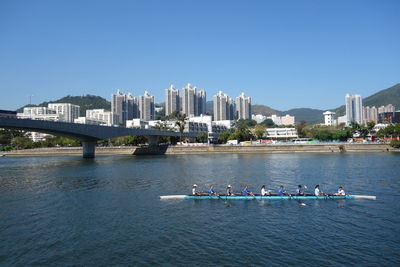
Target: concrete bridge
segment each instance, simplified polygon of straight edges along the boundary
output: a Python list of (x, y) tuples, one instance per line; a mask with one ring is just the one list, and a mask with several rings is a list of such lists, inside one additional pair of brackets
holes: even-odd
[(183, 133), (168, 131), (129, 128), (81, 124), (73, 123), (36, 120), (0, 117), (0, 128), (16, 129), (23, 130), (46, 133), (58, 136), (63, 136), (69, 138), (78, 140), (82, 142), (83, 152), (83, 158), (91, 158), (95, 157), (95, 147), (97, 141), (117, 137), (135, 135), (143, 135), (148, 136), (149, 142), (149, 146), (156, 146), (158, 141), (158, 136), (166, 136), (189, 137), (193, 138), (196, 137), (197, 133)]

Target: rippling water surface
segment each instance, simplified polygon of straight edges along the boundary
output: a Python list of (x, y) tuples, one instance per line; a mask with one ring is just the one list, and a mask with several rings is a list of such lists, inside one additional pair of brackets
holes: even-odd
[[(144, 157), (100, 156), (92, 160), (84, 160), (79, 157), (0, 157), (0, 266), (76, 266), (125, 265), (216, 266), (258, 265), (279, 266), (285, 265), (312, 266), (354, 265), (359, 266), (400, 266), (400, 154), (274, 154), (188, 155)], [(323, 191), (332, 192), (340, 185), (344, 186), (347, 193), (356, 194), (376, 195), (378, 200), (324, 200), (299, 202), (294, 200), (280, 201), (226, 201), (159, 200), (158, 195), (188, 194), (194, 182), (203, 190), (212, 182), (216, 189), (222, 191), (229, 182), (238, 192), (245, 184), (258, 193), (260, 184), (266, 184), (268, 188), (276, 189), (282, 184), (288, 191), (294, 191), (297, 184), (307, 185), (310, 191), (315, 184), (320, 184)]]

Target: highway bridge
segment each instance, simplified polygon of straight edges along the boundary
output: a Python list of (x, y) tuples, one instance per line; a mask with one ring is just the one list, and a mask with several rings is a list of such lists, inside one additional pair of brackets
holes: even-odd
[(136, 135), (144, 135), (148, 137), (150, 147), (151, 146), (156, 146), (158, 141), (158, 137), (163, 136), (191, 137), (192, 138), (196, 137), (197, 133), (184, 133), (169, 131), (165, 131), (150, 129), (142, 129), (118, 127), (93, 125), (61, 122), (38, 120), (23, 119), (0, 117), (0, 128), (15, 129), (52, 134), (58, 136), (62, 136), (81, 141), (83, 149), (83, 158), (95, 158), (95, 149), (97, 141), (116, 137)]

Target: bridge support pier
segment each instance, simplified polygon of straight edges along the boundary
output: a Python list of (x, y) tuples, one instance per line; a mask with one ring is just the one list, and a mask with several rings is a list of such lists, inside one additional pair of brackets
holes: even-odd
[(95, 156), (95, 150), (96, 142), (94, 141), (82, 141), (83, 154), (83, 158), (94, 158)]
[(148, 136), (148, 141), (149, 147), (154, 147), (158, 145), (158, 136)]

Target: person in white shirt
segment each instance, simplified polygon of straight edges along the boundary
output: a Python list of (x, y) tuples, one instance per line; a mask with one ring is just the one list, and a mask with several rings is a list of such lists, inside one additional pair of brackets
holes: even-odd
[(267, 190), (265, 190), (265, 185), (262, 185), (261, 190), (261, 196), (266, 196), (270, 195), (269, 191)]
[(321, 186), (317, 185), (315, 187), (315, 196), (319, 196), (323, 195), (321, 191), (320, 193), (320, 187)]
[(229, 196), (233, 196), (234, 194), (233, 193), (232, 186), (230, 185), (228, 185), (226, 191), (226, 195)]
[(195, 190), (197, 190), (197, 186), (195, 183), (192, 187), (192, 195), (200, 195), (200, 193)]
[(345, 196), (345, 192), (343, 188), (343, 187), (340, 186), (338, 189), (338, 192), (334, 195), (339, 196)]

